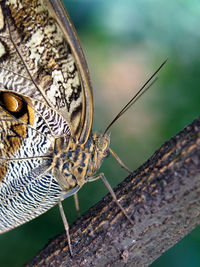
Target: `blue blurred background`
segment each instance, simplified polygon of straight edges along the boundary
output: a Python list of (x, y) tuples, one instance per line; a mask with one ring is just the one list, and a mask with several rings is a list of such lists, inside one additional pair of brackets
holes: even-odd
[[(64, 2), (76, 28), (88, 62), (94, 89), (95, 114), (93, 130), (103, 131), (111, 120), (130, 99), (138, 89), (163, 61), (168, 57), (168, 63), (159, 74), (159, 80), (143, 96), (111, 129), (111, 147), (131, 169), (135, 169), (147, 159), (167, 140), (178, 132), (199, 115), (200, 103), (200, 32), (199, 28), (200, 18), (200, 2), (196, 0), (170, 0), (166, 1), (158, 0), (77, 0), (65, 0)], [(54, 207), (50, 211), (36, 219), (22, 226), (0, 236), (0, 266), (4, 267), (11, 266), (16, 267), (21, 266), (30, 260), (41, 249), (47, 244), (48, 240), (64, 230), (58, 208)], [(152, 267), (169, 266), (200, 267), (200, 227), (197, 227), (193, 232), (169, 250), (151, 265)], [(82, 214), (108, 192), (100, 180), (86, 185), (80, 190), (79, 197)], [(127, 174), (111, 156), (104, 163), (101, 169), (105, 174), (112, 186), (118, 184)], [(64, 200), (64, 206), (69, 223), (71, 223), (76, 219), (73, 198)]]

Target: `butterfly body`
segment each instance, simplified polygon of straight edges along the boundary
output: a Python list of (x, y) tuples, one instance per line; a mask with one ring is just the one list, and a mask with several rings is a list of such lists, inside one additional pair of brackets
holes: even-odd
[(54, 174), (57, 179), (62, 186), (64, 190), (69, 190), (73, 187), (77, 186), (81, 187), (85, 183), (97, 172), (101, 165), (104, 158), (106, 158), (109, 154), (110, 136), (96, 133), (91, 135), (86, 143), (84, 144), (77, 143), (76, 139), (72, 138), (67, 139), (67, 146), (63, 139), (63, 138), (56, 140), (55, 147), (53, 164)]

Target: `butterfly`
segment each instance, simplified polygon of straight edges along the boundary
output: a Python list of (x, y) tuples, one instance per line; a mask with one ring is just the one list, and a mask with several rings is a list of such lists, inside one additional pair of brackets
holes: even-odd
[(29, 221), (45, 212), (58, 203), (65, 227), (71, 255), (72, 251), (70, 241), (68, 224), (64, 214), (61, 202), (66, 198), (77, 193), (80, 188), (87, 182), (101, 178), (105, 183), (117, 204), (131, 223), (132, 221), (118, 201), (112, 189), (108, 183), (103, 173), (95, 175), (103, 161), (111, 152), (123, 167), (129, 170), (109, 147), (110, 137), (107, 133), (108, 128), (126, 111), (137, 95), (131, 100), (106, 129), (104, 133), (92, 133), (93, 113), (93, 98), (92, 87), (86, 61), (76, 33), (67, 13), (60, 0), (1, 0), (0, 5), (0, 233), (8, 231), (24, 223)]

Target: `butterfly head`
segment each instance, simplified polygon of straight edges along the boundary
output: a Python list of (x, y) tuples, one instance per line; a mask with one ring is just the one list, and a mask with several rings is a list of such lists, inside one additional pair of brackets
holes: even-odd
[(93, 136), (93, 138), (95, 142), (97, 152), (102, 159), (108, 157), (109, 155), (110, 136), (110, 134), (95, 133)]

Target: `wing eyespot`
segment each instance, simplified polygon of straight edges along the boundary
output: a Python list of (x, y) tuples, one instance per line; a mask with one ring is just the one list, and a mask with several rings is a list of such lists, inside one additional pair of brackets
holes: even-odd
[(34, 121), (34, 111), (24, 98), (21, 96), (12, 92), (2, 92), (4, 91), (0, 92), (0, 105), (4, 110), (17, 119), (18, 119), (28, 124), (33, 125)]
[(20, 97), (10, 93), (3, 93), (2, 96), (2, 104), (3, 102), (5, 109), (6, 107), (6, 110), (12, 113), (20, 113), (23, 109), (24, 104), (21, 98)]
[(15, 117), (18, 118), (22, 117), (27, 111), (27, 104), (23, 98), (16, 94), (8, 92), (1, 92), (0, 95), (0, 105), (8, 112)]

